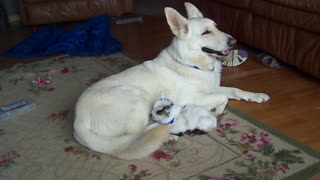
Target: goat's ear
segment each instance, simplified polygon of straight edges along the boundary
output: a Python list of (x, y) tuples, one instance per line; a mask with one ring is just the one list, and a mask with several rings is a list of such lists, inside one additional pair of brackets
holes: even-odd
[(190, 2), (186, 2), (184, 3), (188, 16), (189, 20), (191, 18), (199, 17), (203, 18), (203, 14), (191, 3)]
[(188, 20), (175, 10), (173, 8), (167, 7), (165, 9), (165, 13), (168, 24), (173, 34), (177, 36), (179, 38), (183, 38), (187, 35), (188, 31)]
[(161, 91), (160, 93), (160, 97), (161, 99), (165, 99), (164, 93)]

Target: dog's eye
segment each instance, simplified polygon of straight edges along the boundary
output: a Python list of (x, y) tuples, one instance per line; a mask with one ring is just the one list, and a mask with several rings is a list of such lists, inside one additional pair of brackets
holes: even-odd
[(210, 34), (212, 32), (207, 30), (206, 31), (201, 34), (203, 35)]

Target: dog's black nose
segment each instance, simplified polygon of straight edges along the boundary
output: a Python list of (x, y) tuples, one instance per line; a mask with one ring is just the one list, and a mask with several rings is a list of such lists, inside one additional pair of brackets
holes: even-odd
[(230, 46), (232, 46), (236, 44), (237, 42), (237, 40), (231, 37), (227, 40), (229, 41), (226, 43)]

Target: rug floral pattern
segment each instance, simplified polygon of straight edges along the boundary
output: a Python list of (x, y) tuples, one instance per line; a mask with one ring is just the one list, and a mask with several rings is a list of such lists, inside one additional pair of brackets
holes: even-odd
[(102, 78), (106, 77), (140, 63), (124, 54), (120, 53), (109, 56), (93, 57), (73, 57), (62, 55), (38, 62), (27, 64), (19, 64), (9, 69), (0, 71), (0, 93), (1, 105), (9, 104), (25, 99), (33, 99), (37, 105), (30, 110), (13, 115), (6, 119), (0, 121), (0, 179), (7, 179), (11, 180), (20, 179), (102, 179), (128, 180), (151, 179), (170, 179), (174, 180), (181, 179), (243, 180), (267, 180), (291, 177), (296, 174), (319, 164), (319, 157), (306, 152), (298, 146), (294, 146), (269, 132), (253, 124), (229, 108), (219, 119), (218, 128), (206, 135), (196, 136), (184, 136), (175, 141), (168, 141), (163, 146), (148, 157), (133, 161), (120, 160), (107, 155), (93, 152), (78, 144), (72, 137), (73, 129), (74, 106), (77, 99), (85, 89)]

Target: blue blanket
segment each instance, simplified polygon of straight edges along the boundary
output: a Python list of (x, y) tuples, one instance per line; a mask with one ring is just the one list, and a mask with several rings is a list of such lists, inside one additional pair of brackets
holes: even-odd
[(61, 53), (63, 52), (75, 56), (98, 56), (104, 54), (109, 54), (121, 51), (122, 47), (121, 43), (114, 39), (110, 30), (109, 16), (105, 14), (104, 15), (98, 16), (88, 21), (88, 22), (77, 27), (72, 30), (68, 30), (62, 27), (56, 26), (47, 27), (38, 32), (33, 33), (31, 36), (23, 41), (15, 47), (4, 53), (3, 55), (9, 57), (17, 57), (21, 58), (32, 57), (38, 57), (50, 55), (56, 53)]

